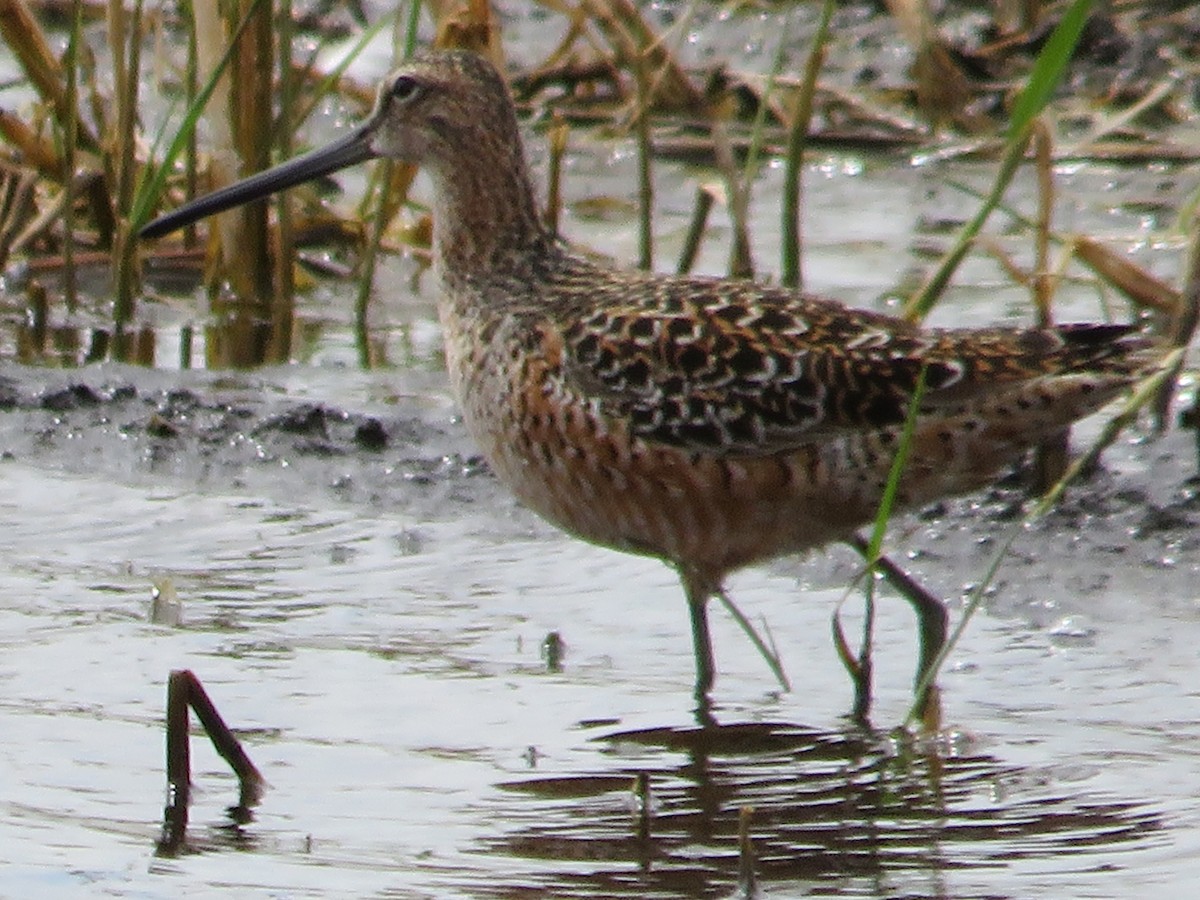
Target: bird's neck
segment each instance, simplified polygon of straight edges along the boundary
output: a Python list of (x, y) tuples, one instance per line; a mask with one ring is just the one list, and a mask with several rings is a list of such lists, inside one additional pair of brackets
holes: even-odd
[(471, 278), (506, 267), (528, 254), (542, 252), (551, 240), (540, 218), (536, 199), (520, 149), (514, 158), (457, 166), (432, 173), (435, 183), (433, 248), (437, 264), (446, 278)]

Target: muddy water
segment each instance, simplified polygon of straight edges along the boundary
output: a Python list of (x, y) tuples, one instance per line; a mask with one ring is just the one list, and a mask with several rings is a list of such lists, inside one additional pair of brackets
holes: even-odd
[[(854, 560), (839, 550), (738, 575), (730, 589), (747, 612), (768, 622), (796, 689), (782, 694), (733, 624), (717, 614), (717, 722), (701, 729), (691, 711), (692, 661), (680, 588), (664, 566), (574, 543), (526, 514), (493, 481), (460, 428), (442, 374), (431, 300), (416, 269), (401, 261), (389, 274), (395, 289), (376, 306), (372, 340), (383, 369), (360, 372), (344, 299), (327, 290), (310, 301), (302, 364), (248, 374), (148, 371), (103, 364), (70, 371), (0, 366), (0, 896), (718, 897), (738, 890), (738, 814), (747, 807), (755, 871), (763, 897), (1123, 897), (1184, 895), (1200, 878), (1200, 698), (1200, 550), (1194, 444), (1182, 434), (1125, 440), (1107, 454), (1105, 468), (1020, 541), (943, 677), (947, 730), (932, 746), (900, 746), (886, 732), (905, 715), (914, 656), (912, 619), (903, 603), (886, 597), (879, 612), (875, 732), (845, 722), (851, 692), (829, 642), (829, 616), (855, 573)], [(813, 160), (807, 265), (811, 286), (864, 305), (898, 282), (973, 204), (944, 186), (950, 176), (987, 184), (988, 167), (912, 168), (903, 160), (830, 155)], [(168, 672), (194, 670), (270, 782), (252, 823), (229, 822), (237, 784), (197, 731), (190, 851), (170, 860), (153, 855), (163, 801), (163, 710)], [(1179, 254), (1149, 214), (1195, 181), (1184, 171), (1064, 166), (1063, 224), (1119, 239), (1142, 235), (1141, 259), (1173, 278)], [(956, 604), (1012, 521), (1020, 490), (1007, 485), (900, 522), (892, 546), (920, 577)], [(989, 262), (969, 264), (941, 321), (982, 322), (1025, 316), (1024, 297)], [(572, 199), (626, 194), (636, 165), (625, 143), (599, 143), (572, 161)], [(670, 260), (689, 214), (692, 173), (667, 166), (660, 172), (660, 254)], [(633, 215), (596, 219), (582, 203), (567, 209), (570, 235), (622, 258), (632, 257)], [(768, 169), (757, 187), (756, 248), (770, 269), (778, 170)], [(1067, 290), (1061, 318), (1099, 316), (1095, 292)], [(180, 600), (177, 619), (151, 619), (152, 591), (167, 582)], [(719, 272), (724, 254), (719, 227), (701, 265)], [(561, 665), (551, 665), (544, 648), (552, 634), (565, 647)], [(642, 815), (632, 784), (648, 777), (649, 809)]]

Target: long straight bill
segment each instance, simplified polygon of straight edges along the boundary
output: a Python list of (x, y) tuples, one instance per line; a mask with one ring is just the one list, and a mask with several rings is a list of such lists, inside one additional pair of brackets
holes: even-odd
[(355, 131), (327, 146), (313, 151), (196, 199), (152, 221), (139, 232), (141, 238), (156, 238), (176, 230), (200, 219), (232, 208), (378, 156), (370, 145), (370, 137), (367, 129), (360, 127)]

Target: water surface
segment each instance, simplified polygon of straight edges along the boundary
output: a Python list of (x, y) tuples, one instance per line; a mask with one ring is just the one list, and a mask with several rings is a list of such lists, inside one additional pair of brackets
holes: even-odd
[[(902, 601), (884, 596), (878, 631), (876, 732), (846, 722), (851, 692), (829, 641), (829, 618), (857, 569), (840, 550), (740, 574), (729, 587), (745, 611), (768, 622), (796, 689), (782, 694), (730, 620), (714, 616), (719, 676), (714, 725), (701, 729), (691, 710), (692, 663), (683, 599), (674, 575), (659, 563), (610, 553), (566, 538), (520, 509), (490, 478), (458, 423), (443, 373), (432, 297), (416, 263), (392, 262), (371, 317), (375, 372), (360, 371), (347, 298), (326, 287), (307, 301), (297, 365), (247, 374), (149, 371), (107, 364), (65, 371), (4, 365), (0, 439), (0, 896), (120, 896), (658, 897), (727, 896), (738, 888), (738, 816), (746, 808), (762, 896), (1009, 898), (1181, 896), (1200, 879), (1198, 648), (1200, 592), (1194, 445), (1186, 435), (1124, 439), (1060, 510), (1023, 536), (943, 677), (946, 729), (937, 741), (914, 748), (887, 735), (908, 709), (914, 621)], [(975, 203), (947, 186), (951, 177), (987, 185), (987, 164), (916, 167), (906, 158), (817, 153), (808, 172), (808, 285), (861, 305), (882, 306)], [(237, 799), (235, 780), (197, 732), (190, 851), (172, 860), (153, 855), (163, 801), (163, 711), (167, 673), (183, 667), (196, 672), (270, 784), (252, 822), (233, 827), (224, 810)], [(1169, 279), (1179, 271), (1178, 243), (1143, 211), (1184, 194), (1194, 172), (1094, 165), (1061, 167), (1059, 225), (1139, 245), (1135, 257)], [(892, 551), (954, 605), (980, 575), (1022, 496), (1012, 484), (897, 522)], [(624, 260), (633, 257), (634, 216), (595, 219), (581, 201), (597, 196), (629, 199), (636, 163), (627, 140), (575, 139), (565, 228), (573, 239)], [(1028, 321), (1027, 294), (984, 257), (969, 262), (937, 322)], [(697, 173), (668, 164), (659, 169), (659, 266), (669, 268), (688, 216)], [(755, 186), (755, 250), (765, 272), (774, 268), (779, 169), (769, 165)], [(1103, 316), (1099, 292), (1072, 284), (1056, 310), (1062, 320)], [(151, 622), (151, 592), (166, 579), (182, 600), (179, 625)], [(723, 270), (725, 233), (718, 225), (700, 261), (705, 272)], [(650, 783), (650, 815), (643, 825), (632, 786), (640, 774)], [(199, 312), (172, 306), (157, 310), (166, 333)], [(549, 666), (542, 647), (553, 633), (566, 647), (561, 669)], [(1023, 260), (1031, 244), (1000, 229), (996, 239)], [(1012, 201), (1032, 204), (1028, 185)]]

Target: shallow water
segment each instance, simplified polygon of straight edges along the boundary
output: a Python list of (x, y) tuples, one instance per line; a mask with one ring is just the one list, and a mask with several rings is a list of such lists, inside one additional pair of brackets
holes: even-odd
[[(1108, 470), (1019, 545), (989, 612), (973, 622), (943, 681), (949, 729), (941, 743), (920, 753), (846, 724), (850, 691), (828, 641), (829, 616), (854, 568), (838, 553), (741, 574), (730, 587), (745, 609), (768, 620), (797, 690), (779, 694), (761, 662), (724, 615), (716, 618), (718, 728), (698, 729), (690, 710), (692, 665), (681, 592), (667, 568), (568, 540), (518, 509), (463, 452), (470, 448), (436, 398), (372, 401), (408, 376), (327, 368), (291, 397), (292, 369), (241, 376), (151, 373), (111, 366), (59, 374), (9, 370), (16, 406), (0, 419), (4, 573), (0, 628), (0, 708), (6, 788), (0, 807), (0, 894), (166, 896), (223, 889), (274, 896), (723, 896), (737, 885), (737, 816), (747, 806), (764, 896), (1137, 896), (1152, 888), (1179, 892), (1197, 877), (1197, 737), (1194, 501), (1180, 494), (1188, 446), (1183, 436), (1117, 447)], [(163, 798), (163, 710), (168, 672), (194, 669), (270, 784), (252, 823), (234, 828), (223, 810), (236, 801), (236, 782), (196, 732), (191, 852), (172, 860), (153, 856)], [(910, 524), (898, 539), (928, 582), (946, 590), (975, 575), (1014, 495), (1004, 493), (954, 504), (941, 516)], [(914, 654), (911, 616), (891, 597), (881, 604), (875, 722), (894, 723), (904, 715)], [(331, 405), (320, 453), (309, 436), (279, 429), (287, 409), (310, 409), (316, 395), (377, 416), (394, 440), (383, 451), (357, 451)], [(204, 398), (188, 409), (195, 432), (162, 439), (144, 427), (156, 410), (171, 410), (167, 387)], [(150, 623), (152, 584), (169, 577), (182, 603), (181, 625)], [(91, 384), (99, 402), (65, 411), (41, 408), (68, 379)], [(248, 448), (203, 424), (208, 409), (235, 409)], [(640, 840), (632, 780), (646, 772), (652, 793), (649, 838)], [(541, 647), (552, 631), (566, 644), (562, 671), (549, 671)], [(1130, 538), (1153, 504), (1168, 524)], [(166, 472), (153, 448), (165, 443), (179, 452)], [(1088, 529), (1072, 536), (1072, 522), (1087, 514)], [(1041, 546), (1070, 540), (1059, 554)]]
[[(371, 334), (379, 371), (360, 372), (345, 300), (326, 290), (309, 301), (300, 364), (248, 374), (148, 371), (107, 364), (71, 371), (0, 366), (0, 876), (0, 896), (118, 896), (661, 897), (728, 896), (738, 888), (738, 814), (746, 808), (761, 896), (1001, 898), (1183, 896), (1200, 878), (1200, 705), (1194, 675), (1200, 666), (1200, 552), (1194, 446), (1186, 435), (1124, 440), (1107, 454), (1105, 468), (1021, 540), (941, 679), (947, 728), (939, 742), (914, 749), (886, 735), (905, 714), (915, 656), (913, 620), (904, 604), (886, 595), (879, 612), (874, 733), (846, 722), (852, 692), (831, 648), (829, 618), (857, 569), (841, 550), (740, 574), (729, 587), (745, 611), (768, 622), (796, 689), (782, 694), (733, 623), (715, 612), (717, 723), (700, 729), (691, 710), (692, 661), (682, 592), (665, 566), (573, 542), (516, 507), (474, 456), (447, 393), (432, 306), (413, 263), (392, 262), (384, 284), (419, 286), (379, 297)], [(944, 185), (952, 177), (986, 185), (988, 165), (912, 167), (905, 160), (825, 154), (811, 164), (806, 267), (811, 287), (859, 304), (878, 303), (974, 205)], [(196, 730), (190, 852), (171, 859), (154, 856), (164, 796), (163, 717), (167, 673), (183, 667), (196, 672), (270, 784), (252, 822), (234, 827), (224, 810), (236, 801), (236, 781)], [(1092, 165), (1061, 167), (1060, 224), (1122, 241), (1139, 235), (1137, 258), (1172, 279), (1180, 266), (1176, 243), (1144, 212), (1185, 194), (1194, 172)], [(952, 602), (980, 575), (1021, 494), (1007, 486), (896, 524), (893, 553)], [(1028, 317), (1027, 297), (985, 259), (969, 263), (939, 321), (977, 323)], [(572, 200), (627, 194), (636, 163), (627, 142), (588, 139), (571, 165)], [(689, 213), (695, 173), (666, 164), (659, 171), (660, 258), (672, 259)], [(633, 255), (633, 215), (600, 221), (569, 205), (565, 227), (573, 238), (627, 260)], [(769, 167), (756, 186), (755, 249), (765, 270), (773, 267), (778, 170)], [(151, 592), (167, 579), (182, 601), (179, 625), (151, 622)], [(1069, 288), (1057, 313), (1063, 319), (1100, 316), (1095, 291)], [(725, 252), (717, 226), (700, 265), (720, 272)], [(553, 634), (566, 646), (561, 670), (549, 666), (542, 647)], [(648, 776), (650, 813), (641, 820), (633, 784)], [(172, 328), (180, 312), (154, 310)]]

